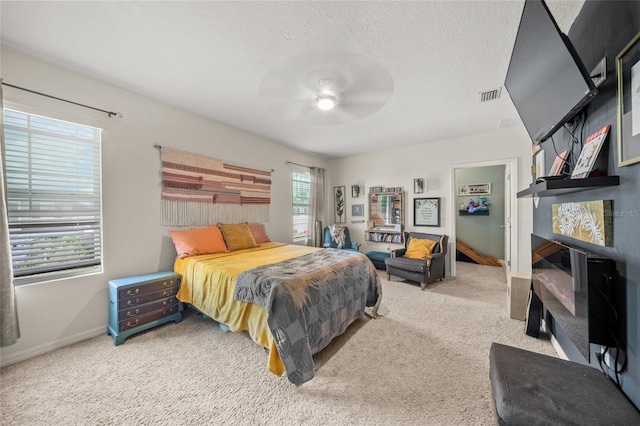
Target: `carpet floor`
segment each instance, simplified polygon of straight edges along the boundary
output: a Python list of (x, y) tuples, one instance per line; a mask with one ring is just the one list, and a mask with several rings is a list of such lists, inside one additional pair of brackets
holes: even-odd
[(428, 286), (421, 292), (419, 285), (395, 279), (388, 281), (383, 271), (378, 271), (383, 282), (383, 297), (379, 319), (360, 318), (315, 358), (317, 377), (299, 387), (292, 386), (286, 378), (273, 376), (266, 370), (267, 354), (244, 333), (225, 333), (210, 319), (188, 310), (180, 324), (170, 323), (131, 337), (117, 348), (106, 334), (2, 368), (0, 372), (0, 424), (5, 425), (264, 425), (492, 425), (496, 424), (489, 381), (489, 348), (493, 341), (549, 355), (556, 355), (549, 341), (525, 336), (523, 322), (509, 318), (506, 312), (506, 284), (502, 268), (457, 262), (458, 276)]

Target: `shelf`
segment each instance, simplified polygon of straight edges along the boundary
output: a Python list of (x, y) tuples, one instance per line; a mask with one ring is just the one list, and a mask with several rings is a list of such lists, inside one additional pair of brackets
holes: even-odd
[(615, 186), (619, 185), (619, 176), (598, 176), (579, 179), (557, 179), (544, 181), (539, 183), (530, 185), (527, 189), (518, 192), (517, 197), (519, 198), (536, 196), (541, 197), (557, 196), (569, 193), (584, 191), (604, 187)]
[(372, 230), (365, 230), (365, 241), (370, 242), (378, 242), (400, 244), (404, 244), (404, 237), (402, 231), (396, 231), (390, 230), (386, 231)]
[(459, 210), (459, 215), (462, 216), (488, 216), (489, 214), (489, 210), (480, 210), (472, 212), (470, 212), (467, 210)]

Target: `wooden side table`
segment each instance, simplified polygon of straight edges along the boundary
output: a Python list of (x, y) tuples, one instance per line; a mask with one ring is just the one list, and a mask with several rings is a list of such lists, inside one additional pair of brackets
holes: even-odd
[(164, 323), (172, 321), (177, 323), (181, 321), (183, 307), (176, 297), (179, 285), (179, 276), (173, 272), (159, 272), (150, 274), (118, 279), (109, 281), (109, 322), (107, 332), (113, 337), (115, 345), (123, 343), (126, 338), (132, 335)]

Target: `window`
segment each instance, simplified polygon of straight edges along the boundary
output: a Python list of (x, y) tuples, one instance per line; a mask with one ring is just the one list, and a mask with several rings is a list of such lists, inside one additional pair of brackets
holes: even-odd
[(16, 284), (30, 283), (100, 271), (102, 256), (101, 249), (101, 161), (100, 157), (101, 129), (6, 109), (4, 113), (5, 135), (5, 158), (9, 230), (14, 273)]
[(292, 171), (293, 194), (292, 195), (293, 229), (293, 237), (292, 242), (297, 243), (306, 244), (310, 234), (309, 225), (310, 182), (310, 175), (308, 171)]

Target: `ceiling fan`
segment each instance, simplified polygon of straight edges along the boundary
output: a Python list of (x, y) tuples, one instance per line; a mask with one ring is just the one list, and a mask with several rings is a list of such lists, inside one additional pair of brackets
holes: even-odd
[(392, 76), (384, 67), (362, 55), (342, 52), (316, 52), (293, 57), (267, 72), (261, 81), (259, 88), (259, 96), (267, 108), (288, 121), (307, 124), (328, 125), (344, 124), (363, 119), (373, 114), (385, 106), (393, 94), (394, 84)]

